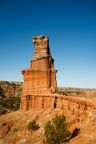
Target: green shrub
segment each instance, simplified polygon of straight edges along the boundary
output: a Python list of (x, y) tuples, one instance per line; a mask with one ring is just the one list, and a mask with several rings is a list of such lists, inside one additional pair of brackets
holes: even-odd
[(55, 118), (52, 119), (52, 123), (51, 121), (47, 122), (47, 124), (46, 124), (44, 129), (45, 139), (43, 143), (46, 144), (63, 144), (68, 137), (70, 136), (70, 132), (68, 131), (67, 126), (65, 119), (66, 118), (62, 115), (56, 115)]
[(0, 115), (5, 114), (8, 112), (7, 109), (0, 107)]
[(31, 130), (35, 131), (39, 129), (39, 125), (37, 123), (36, 125), (36, 120), (34, 120), (30, 122), (29, 123), (27, 127), (29, 131), (33, 131)]
[(11, 111), (15, 111), (19, 109), (20, 105), (20, 97), (8, 97), (4, 98), (0, 98), (0, 115), (3, 114), (4, 114)]

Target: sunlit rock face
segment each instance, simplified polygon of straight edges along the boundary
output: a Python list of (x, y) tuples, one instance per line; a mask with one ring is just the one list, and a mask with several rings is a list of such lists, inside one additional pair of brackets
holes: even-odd
[(52, 57), (50, 53), (49, 44), (49, 40), (47, 36), (38, 36), (36, 37), (32, 37), (34, 44), (34, 55), (33, 60), (36, 60), (43, 57), (48, 57), (49, 55), (52, 59)]
[(30, 104), (27, 105), (31, 105), (33, 101), (30, 99), (32, 99), (32, 95), (50, 94), (56, 93), (57, 91), (56, 73), (57, 71), (54, 67), (54, 60), (51, 55), (49, 45), (49, 41), (48, 36), (34, 36), (36, 37), (32, 37), (34, 45), (34, 56), (32, 60), (31, 59), (31, 64), (29, 68), (22, 71), (23, 77), (24, 78), (23, 91), (21, 99), (21, 107), (25, 109), (30, 109), (29, 106), (26, 106), (27, 100), (29, 102), (30, 100)]

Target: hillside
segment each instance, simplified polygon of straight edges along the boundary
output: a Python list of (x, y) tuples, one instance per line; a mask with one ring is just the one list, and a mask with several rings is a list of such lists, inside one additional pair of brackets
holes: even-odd
[(14, 111), (19, 109), (20, 101), (20, 97), (22, 89), (22, 83), (20, 82), (12, 82), (4, 81), (0, 81), (0, 115), (3, 114), (13, 111)]
[[(13, 82), (5, 81), (0, 81), (0, 115), (3, 114), (13, 111), (18, 110), (20, 105), (20, 98), (22, 90), (22, 82), (15, 82), (11, 81)], [(61, 94), (66, 95), (64, 96), (78, 97), (93, 98), (95, 98), (96, 96), (96, 89), (87, 89), (71, 88), (65, 88), (59, 87), (58, 89), (58, 93)]]
[(22, 88), (22, 82), (18, 82), (8, 81), (0, 81), (0, 97), (20, 97), (21, 92)]
[[(64, 111), (63, 111), (56, 109), (52, 110), (52, 109), (47, 110), (43, 109), (37, 109), (39, 110), (34, 110), (26, 112), (19, 111), (4, 115), (0, 116), (0, 144), (43, 144), (42, 142), (44, 138), (44, 127), (47, 121), (52, 119), (56, 114), (63, 114)], [(77, 118), (71, 115), (71, 113), (70, 112), (66, 118), (69, 128), (70, 131), (72, 131), (76, 128), (80, 128), (80, 134), (69, 141), (69, 144), (96, 144), (96, 118), (95, 116), (85, 117), (79, 117)], [(41, 127), (36, 131), (30, 132), (27, 128), (29, 122), (33, 120), (34, 118), (39, 125)]]
[[(62, 114), (66, 116), (66, 119), (69, 131), (72, 132), (77, 128), (80, 129), (80, 133), (69, 141), (68, 144), (96, 144), (96, 90), (94, 89), (86, 89), (66, 88), (58, 88), (58, 93), (63, 94), (67, 103), (67, 100), (71, 107), (70, 106), (70, 110), (67, 106), (66, 109), (57, 109), (59, 108), (51, 109), (36, 109), (25, 112), (24, 111), (18, 110), (20, 105), (20, 97), (22, 90), (22, 83), (14, 82), (1, 81), (0, 84), (0, 135), (0, 144), (43, 144), (44, 134), (44, 127), (46, 123), (50, 120), (57, 114)], [(37, 123), (38, 123), (40, 128), (36, 131), (34, 131), (30, 132), (27, 127), (28, 127), (28, 123), (35, 119)], [(80, 102), (80, 115), (76, 116), (78, 115), (74, 112), (79, 108), (75, 106), (79, 104)], [(87, 109), (84, 109), (83, 105), (87, 105)], [(88, 113), (84, 114), (86, 110), (87, 112)]]

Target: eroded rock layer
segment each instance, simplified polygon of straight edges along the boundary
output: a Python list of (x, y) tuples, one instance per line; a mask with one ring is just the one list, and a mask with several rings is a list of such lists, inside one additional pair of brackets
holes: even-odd
[[(21, 108), (26, 107), (29, 109), (27, 105), (27, 102), (31, 95), (37, 94), (41, 95), (40, 94), (48, 93), (46, 94), (56, 93), (57, 91), (56, 73), (57, 72), (54, 67), (54, 60), (51, 55), (49, 47), (49, 41), (47, 36), (37, 36), (32, 38), (34, 43), (34, 56), (32, 62), (31, 60), (31, 64), (30, 68), (22, 71), (23, 76), (24, 80), (23, 88), (23, 92), (21, 100)], [(22, 103), (24, 102), (25, 104)]]

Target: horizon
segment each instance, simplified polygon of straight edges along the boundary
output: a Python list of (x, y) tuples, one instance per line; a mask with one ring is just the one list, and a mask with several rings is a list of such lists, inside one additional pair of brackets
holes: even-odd
[(33, 36), (47, 35), (49, 38), (49, 45), (51, 53), (55, 63), (55, 68), (58, 70), (57, 75), (57, 83), (58, 87), (64, 87), (96, 89), (96, 4), (95, 0), (77, 0), (79, 1), (73, 0), (56, 0), (55, 2), (50, 0), (19, 0), (15, 1), (9, 0), (0, 1), (0, 21), (1, 19), (0, 26), (0, 81), (17, 81), (23, 82), (23, 77), (21, 73), (22, 69), (30, 67), (30, 62), (33, 57), (34, 49), (32, 39)]
[[(60, 86), (57, 85), (57, 88), (61, 88), (68, 89), (66, 88), (71, 89), (77, 89), (90, 90), (96, 90), (96, 88), (88, 88), (76, 87), (68, 87), (64, 86), (66, 87)], [(0, 80), (0, 82), (4, 82), (15, 83), (22, 83), (23, 85), (23, 81), (12, 81)]]

